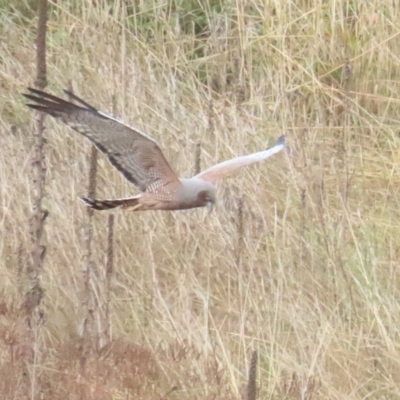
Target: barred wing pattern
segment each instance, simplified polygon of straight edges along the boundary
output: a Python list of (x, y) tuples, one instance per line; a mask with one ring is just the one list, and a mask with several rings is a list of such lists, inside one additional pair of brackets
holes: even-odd
[(81, 106), (35, 89), (27, 88), (33, 94), (24, 94), (24, 96), (37, 104), (28, 104), (29, 107), (49, 114), (54, 117), (59, 118), (70, 127), (84, 136), (96, 145), (98, 149), (106, 155), (113, 166), (123, 174), (126, 179), (135, 185), (143, 192), (153, 192), (161, 201), (167, 201), (173, 198), (173, 193), (181, 184), (178, 178), (171, 168), (157, 143), (152, 139), (135, 128), (129, 126), (102, 112), (97, 110), (70, 92), (64, 91)]

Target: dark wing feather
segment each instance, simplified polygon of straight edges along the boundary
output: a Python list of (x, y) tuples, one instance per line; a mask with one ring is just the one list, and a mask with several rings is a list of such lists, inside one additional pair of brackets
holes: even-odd
[(126, 179), (144, 191), (168, 191), (166, 187), (172, 188), (181, 184), (179, 180), (167, 161), (158, 145), (155, 141), (138, 130), (123, 123), (96, 109), (70, 92), (65, 91), (71, 98), (80, 104), (80, 106), (36, 89), (28, 88), (32, 94), (24, 94), (24, 96), (36, 104), (27, 104), (29, 107), (48, 114), (59, 119), (94, 143), (101, 152), (105, 153), (113, 166), (124, 175)]

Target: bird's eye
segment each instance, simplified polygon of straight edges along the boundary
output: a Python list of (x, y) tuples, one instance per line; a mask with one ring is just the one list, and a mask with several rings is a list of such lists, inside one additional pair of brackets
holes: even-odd
[(206, 191), (202, 191), (198, 193), (198, 199), (202, 201), (207, 202), (211, 200), (208, 192)]

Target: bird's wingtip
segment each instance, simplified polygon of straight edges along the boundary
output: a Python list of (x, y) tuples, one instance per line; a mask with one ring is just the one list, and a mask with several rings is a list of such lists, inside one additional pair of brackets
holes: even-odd
[(80, 201), (86, 205), (89, 206), (91, 206), (94, 202), (93, 200), (85, 197), (79, 197)]
[(35, 93), (33, 94), (40, 95), (44, 93), (44, 92), (35, 88), (31, 87), (28, 87), (26, 88), (28, 92)]
[(285, 144), (285, 135), (281, 135), (278, 139), (277, 142), (271, 147), (269, 147), (265, 150), (268, 150), (274, 148), (278, 146), (283, 146), (284, 148)]
[(284, 147), (285, 143), (285, 135), (281, 135), (278, 139), (276, 143), (276, 145), (283, 145)]

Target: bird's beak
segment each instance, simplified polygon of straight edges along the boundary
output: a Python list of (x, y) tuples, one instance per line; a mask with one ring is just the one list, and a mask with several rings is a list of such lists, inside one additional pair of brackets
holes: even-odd
[(212, 201), (208, 201), (207, 204), (207, 206), (209, 214), (212, 212), (214, 204)]

